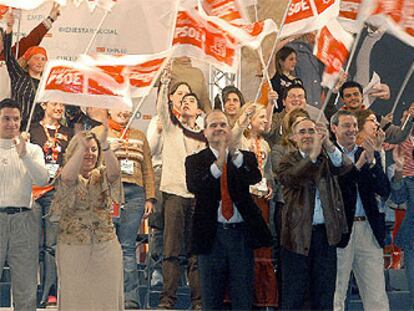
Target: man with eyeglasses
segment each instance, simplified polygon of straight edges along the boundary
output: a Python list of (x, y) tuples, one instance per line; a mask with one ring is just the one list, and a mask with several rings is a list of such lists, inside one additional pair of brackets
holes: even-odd
[(344, 157), (336, 146), (331, 142), (326, 126), (320, 123), (317, 124), (309, 118), (299, 118), (292, 126), (292, 139), (295, 143), (298, 150), (292, 151), (281, 159), (277, 172), (282, 188), (285, 205), (282, 210), (281, 242), (282, 278), (282, 310), (295, 310), (304, 308), (306, 290), (310, 289), (311, 309), (322, 310), (332, 310), (334, 298), (337, 265), (336, 246), (347, 229), (344, 207), (341, 192), (335, 175), (343, 173), (350, 169), (352, 164)]
[(337, 255), (338, 264), (334, 306), (334, 310), (341, 311), (345, 309), (344, 305), (351, 271), (355, 276), (365, 310), (389, 310), (389, 303), (385, 287), (383, 250), (385, 239), (385, 214), (379, 210), (377, 196), (385, 201), (388, 197), (390, 192), (390, 183), (382, 168), (380, 154), (375, 151), (375, 144), (372, 138), (366, 137), (361, 147), (356, 144), (356, 138), (358, 131), (357, 119), (352, 112), (345, 110), (340, 110), (331, 118), (331, 127), (336, 139), (337, 144), (343, 153), (349, 157), (354, 164), (353, 169), (337, 178), (339, 182), (344, 202), (349, 232), (343, 236), (342, 241), (338, 244)]
[[(309, 114), (311, 118), (316, 120), (320, 114), (320, 110), (313, 106), (307, 104), (307, 98), (306, 91), (302, 85), (292, 85), (287, 87), (284, 93), (281, 94), (283, 103), (285, 107), (283, 111), (274, 113), (272, 117), (271, 124), (269, 128), (267, 133), (265, 133), (265, 138), (268, 142), (271, 148), (276, 144), (281, 144), (282, 140), (282, 122), (285, 115), (291, 111), (295, 109), (301, 108), (306, 110)], [(325, 124), (329, 124), (323, 113), (321, 117), (321, 122)]]

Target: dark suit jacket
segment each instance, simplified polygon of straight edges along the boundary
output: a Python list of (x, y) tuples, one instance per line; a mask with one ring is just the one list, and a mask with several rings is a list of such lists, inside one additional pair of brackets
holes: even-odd
[[(217, 212), (221, 199), (220, 182), (220, 178), (216, 179), (210, 172), (210, 167), (216, 159), (216, 157), (209, 147), (198, 153), (187, 157), (185, 165), (187, 186), (190, 192), (194, 193), (196, 201), (195, 211), (193, 217), (192, 240), (191, 250), (193, 254), (207, 254), (211, 249), (215, 239), (217, 224)], [(242, 151), (243, 155), (243, 165), (238, 169), (229, 158), (227, 162), (229, 192), (232, 199), (238, 210), (242, 216), (247, 226), (247, 237), (249, 244), (252, 248), (258, 248), (272, 245), (272, 237), (269, 229), (263, 218), (259, 209), (253, 201), (249, 191), (249, 186), (258, 183), (261, 179), (261, 175), (255, 155), (252, 152)]]
[[(390, 193), (390, 183), (382, 168), (380, 154), (375, 151), (375, 157), (376, 163), (372, 168), (367, 164), (362, 167), (359, 172), (354, 166), (352, 170), (346, 174), (339, 176), (339, 182), (343, 197), (345, 208), (346, 216), (349, 228), (349, 233), (345, 234), (338, 246), (341, 247), (346, 247), (349, 241), (352, 230), (356, 208), (357, 192), (358, 190), (365, 213), (379, 246), (384, 247), (386, 229), (385, 226), (385, 217), (384, 213), (380, 213), (376, 196), (377, 195), (381, 196), (385, 201)], [(355, 154), (355, 163), (357, 162), (363, 150), (359, 147)]]

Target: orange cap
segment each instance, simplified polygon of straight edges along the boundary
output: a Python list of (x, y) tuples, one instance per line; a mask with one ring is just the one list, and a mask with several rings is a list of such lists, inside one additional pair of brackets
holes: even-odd
[(42, 47), (38, 46), (35, 46), (31, 47), (24, 53), (23, 58), (27, 61), (29, 61), (30, 58), (35, 55), (40, 54), (44, 55), (46, 58), (47, 60), (47, 54), (46, 50)]

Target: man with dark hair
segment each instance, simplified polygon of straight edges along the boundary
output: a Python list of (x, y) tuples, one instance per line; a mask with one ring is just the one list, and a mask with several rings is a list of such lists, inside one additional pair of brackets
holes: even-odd
[(335, 311), (343, 311), (351, 270), (354, 273), (365, 310), (389, 310), (388, 298), (385, 289), (383, 249), (385, 237), (385, 215), (379, 210), (377, 196), (381, 197), (385, 202), (390, 192), (390, 185), (382, 167), (380, 154), (374, 150), (375, 143), (367, 137), (361, 147), (356, 144), (356, 137), (358, 133), (357, 119), (352, 112), (345, 110), (340, 110), (332, 117), (331, 128), (336, 137), (337, 144), (343, 153), (349, 157), (354, 164), (353, 169), (345, 174), (341, 175), (338, 179), (344, 201), (345, 209), (349, 232), (343, 236), (342, 240), (337, 250), (338, 265), (335, 296)]
[(27, 133), (19, 134), (21, 118), (19, 106), (13, 99), (4, 99), (0, 104), (0, 225), (0, 274), (6, 261), (10, 267), (15, 310), (36, 310), (36, 296), (38, 261), (39, 218), (31, 209), (32, 190), (32, 184), (42, 186), (46, 185), (49, 180), (48, 172), (45, 165), (43, 153), (39, 146), (29, 143)]
[(317, 124), (309, 118), (299, 118), (292, 126), (292, 137), (298, 149), (289, 153), (281, 159), (277, 172), (282, 188), (285, 205), (282, 211), (281, 242), (282, 278), (282, 310), (296, 310), (304, 307), (306, 289), (310, 288), (311, 309), (316, 310), (333, 310), (337, 263), (336, 256), (336, 246), (341, 240), (342, 236), (347, 230), (343, 200), (336, 176), (345, 172), (351, 168), (351, 164), (330, 140), (327, 128), (322, 124)]
[[(368, 108), (363, 104), (363, 86), (357, 82), (353, 81), (344, 82), (339, 91), (340, 97), (344, 104), (340, 109), (341, 110), (355, 111), (364, 110)], [(411, 131), (413, 124), (414, 109), (410, 109), (410, 121), (404, 129), (396, 125), (392, 124), (392, 114), (382, 117), (380, 121), (380, 126), (385, 133), (385, 142), (392, 144), (396, 144), (400, 143), (406, 139)], [(379, 92), (376, 96), (380, 98), (390, 96), (385, 94), (381, 95)], [(331, 96), (334, 98), (336, 96)]]
[(223, 310), (224, 295), (227, 284), (231, 296), (232, 310), (250, 310), (252, 306), (253, 294), (253, 249), (271, 245), (271, 234), (258, 208), (253, 201), (249, 191), (249, 186), (255, 184), (261, 180), (261, 174), (254, 154), (246, 151), (240, 151), (232, 146), (231, 132), (227, 118), (222, 111), (214, 110), (207, 115), (204, 133), (209, 143), (209, 147), (193, 155), (187, 157), (185, 161), (187, 186), (190, 192), (194, 193), (196, 201), (193, 218), (193, 231), (191, 237), (191, 247), (192, 253), (198, 255), (201, 288), (202, 310)]

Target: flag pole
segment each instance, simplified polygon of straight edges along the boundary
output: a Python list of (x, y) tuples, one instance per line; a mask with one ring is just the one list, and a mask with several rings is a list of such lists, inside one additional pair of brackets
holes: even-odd
[(21, 9), (17, 12), (19, 12), (18, 17), (18, 21), (16, 35), (16, 47), (15, 58), (18, 59), (20, 43), (19, 44), (20, 39), (21, 21)]
[(103, 24), (109, 13), (109, 10), (105, 10), (105, 13), (101, 19), (100, 24), (99, 22), (98, 26), (89, 42), (84, 52), (84, 54), (88, 54), (89, 51), (101, 28)]
[[(279, 31), (276, 36), (275, 40), (273, 44), (270, 56), (266, 66), (263, 69), (263, 74), (265, 70), (266, 72), (266, 78), (264, 73), (260, 84), (255, 97), (255, 103), (258, 99), (261, 91), (261, 88), (263, 84), (265, 79), (268, 78), (268, 70), (270, 66), (273, 56), (276, 50), (278, 41), (279, 41), (288, 12), (290, 6), (293, 0), (289, 0), (280, 26)], [(260, 59), (260, 55), (259, 53), (259, 57)], [(281, 94), (278, 95), (281, 96)]]
[[(130, 119), (127, 124), (120, 137), (120, 140), (124, 138), (128, 130), (132, 124), (133, 120), (136, 116), (137, 114), (140, 110), (148, 94), (144, 95), (146, 96), (141, 97), (141, 98), (134, 110), (132, 115), (131, 115)], [(150, 89), (152, 89), (157, 81), (158, 81), (160, 75), (164, 69), (167, 64), (169, 64), (171, 57), (171, 53), (166, 59), (164, 62), (163, 66), (159, 69), (158, 73), (154, 78), (149, 88)]]
[[(347, 65), (345, 69), (345, 73), (349, 73), (348, 72), (352, 63), (352, 61), (356, 52), (356, 49), (358, 45), (358, 43), (362, 34), (362, 28), (357, 34), (354, 44), (352, 48), (351, 53), (349, 57)], [(339, 93), (337, 93), (336, 96), (334, 103), (334, 105), (335, 107), (338, 103), (339, 97)], [(324, 110), (326, 108), (325, 106)], [(327, 98), (328, 100), (328, 97)]]
[(407, 73), (403, 82), (401, 86), (397, 96), (395, 100), (392, 108), (391, 112), (393, 115), (395, 111), (397, 106), (410, 79), (414, 71), (414, 62), (412, 62), (411, 66)]

